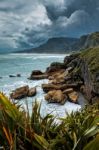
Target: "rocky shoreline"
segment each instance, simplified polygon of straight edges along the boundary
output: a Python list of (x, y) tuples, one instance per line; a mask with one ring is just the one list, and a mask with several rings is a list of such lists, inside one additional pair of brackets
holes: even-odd
[[(83, 95), (87, 100), (90, 104), (97, 102), (99, 98), (99, 84), (97, 79), (99, 78), (98, 70), (93, 72), (92, 71), (90, 67), (90, 62), (86, 59), (88, 52), (90, 53), (94, 51), (92, 50), (86, 50), (86, 51), (79, 53), (73, 54), (69, 56), (65, 57), (65, 58), (63, 63), (55, 62), (50, 65), (46, 70), (47, 71), (43, 72), (39, 70), (35, 70), (33, 71), (28, 79), (31, 80), (37, 80), (48, 79), (48, 83), (46, 84), (42, 84), (42, 88), (45, 93), (45, 100), (49, 102), (47, 103), (58, 103), (63, 105), (67, 100), (68, 100), (74, 103), (78, 103), (79, 93), (82, 93)], [(18, 99), (31, 96), (31, 97), (36, 95), (37, 91), (36, 92), (36, 87), (33, 87), (31, 90), (27, 85), (27, 89), (26, 87), (22, 87), (17, 89), (10, 94), (11, 98), (14, 99)], [(86, 57), (83, 56), (85, 55)]]

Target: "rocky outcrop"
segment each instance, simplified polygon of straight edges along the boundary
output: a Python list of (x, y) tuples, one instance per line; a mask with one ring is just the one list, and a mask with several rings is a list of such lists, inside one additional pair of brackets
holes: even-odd
[(63, 91), (69, 88), (72, 88), (77, 89), (78, 87), (78, 83), (66, 84), (60, 84), (54, 85), (56, 84), (47, 83), (49, 84), (42, 84), (42, 88), (45, 93), (46, 93), (52, 90), (62, 90)]
[(93, 90), (92, 84), (91, 75), (88, 65), (85, 61), (82, 61), (81, 64), (81, 75), (84, 81), (84, 89), (83, 90), (86, 97), (89, 101), (90, 102), (91, 102), (92, 96), (92, 88)]
[(61, 70), (66, 68), (67, 67), (63, 64), (65, 63), (53, 62), (46, 70), (47, 75), (48, 74)]
[(69, 83), (74, 81), (75, 82), (82, 82), (82, 86), (80, 83), (79, 87), (79, 91), (80, 89), (84, 95), (88, 100), (91, 104), (93, 100), (96, 95), (98, 95), (99, 97), (99, 47), (94, 47), (96, 48), (91, 48), (81, 52), (81, 53), (76, 54), (69, 56), (64, 59), (64, 64), (65, 62), (66, 66), (70, 67), (70, 65), (73, 69), (70, 72), (69, 76), (67, 76), (65, 77), (65, 81)]
[(45, 79), (49, 76), (47, 74), (42, 72), (39, 70), (36, 70), (32, 71), (32, 72), (29, 78), (27, 79), (34, 80), (38, 80)]
[(17, 77), (14, 75), (9, 75), (10, 79), (11, 78)]
[(64, 104), (66, 102), (67, 98), (67, 96), (63, 94), (61, 90), (55, 90), (48, 92), (46, 96), (45, 94), (45, 100), (46, 100), (50, 103), (57, 103)]
[[(50, 65), (43, 74), (41, 71), (33, 71), (31, 75), (30, 79), (34, 79), (38, 80), (39, 79), (43, 79), (47, 78), (49, 81), (49, 83), (47, 84), (42, 84), (42, 88), (45, 93), (48, 93), (51, 91), (61, 91), (63, 95), (66, 95), (69, 99), (71, 101), (75, 103), (77, 103), (78, 97), (78, 93), (81, 92), (88, 100), (91, 104), (94, 101), (95, 97), (99, 97), (99, 47), (94, 47), (96, 48), (91, 48), (69, 56), (65, 57), (64, 62), (62, 63), (55, 62)], [(50, 94), (46, 95), (48, 96)]]
[(9, 75), (10, 78), (21, 77), (21, 74), (16, 74), (18, 75)]
[(27, 97), (32, 97), (36, 95), (36, 88), (30, 88), (29, 90), (29, 86), (24, 86), (19, 88), (18, 88), (11, 93), (10, 95), (11, 99), (17, 99), (15, 100), (21, 99)]

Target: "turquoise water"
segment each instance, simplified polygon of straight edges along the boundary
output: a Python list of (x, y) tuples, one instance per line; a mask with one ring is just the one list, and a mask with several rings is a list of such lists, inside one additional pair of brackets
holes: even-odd
[[(76, 111), (76, 110), (81, 108), (81, 106), (76, 104), (71, 103), (67, 101), (65, 105), (63, 106), (61, 106), (57, 104), (48, 104), (44, 99), (44, 94), (41, 88), (41, 84), (43, 83), (47, 83), (48, 82), (47, 80), (35, 81), (31, 81), (27, 79), (30, 75), (33, 69), (34, 70), (40, 70), (45, 71), (45, 70), (50, 64), (50, 63), (58, 61), (58, 62), (62, 62), (64, 58), (67, 55), (60, 55), (42, 54), (8, 54), (4, 55), (0, 55), (0, 77), (2, 77), (0, 80), (0, 91), (4, 92), (8, 97), (10, 92), (16, 88), (17, 88), (24, 85), (29, 85), (29, 87), (32, 87), (37, 86), (37, 93), (36, 97), (32, 98), (27, 98), (29, 110), (30, 110), (31, 113), (32, 105), (36, 98), (39, 102), (42, 102), (41, 113), (43, 116), (51, 112), (58, 116), (63, 117), (67, 111), (68, 113), (72, 111)], [(21, 74), (21, 77), (9, 78), (9, 75), (15, 75), (17, 74)], [(26, 107), (26, 98), (24, 101), (24, 99), (19, 102), (24, 106), (22, 107)]]

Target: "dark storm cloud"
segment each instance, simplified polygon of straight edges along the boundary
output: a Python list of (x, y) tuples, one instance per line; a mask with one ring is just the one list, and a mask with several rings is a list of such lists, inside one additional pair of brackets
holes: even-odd
[(30, 46), (34, 47), (37, 46), (47, 40), (48, 38), (58, 36), (58, 37), (67, 36), (79, 37), (80, 35), (99, 30), (99, 0), (27, 0), (0, 0), (0, 47), (5, 48), (9, 47), (10, 49), (13, 48), (21, 48), (26, 46)]

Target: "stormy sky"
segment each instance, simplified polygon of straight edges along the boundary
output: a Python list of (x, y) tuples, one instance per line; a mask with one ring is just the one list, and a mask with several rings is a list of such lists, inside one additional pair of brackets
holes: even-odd
[(78, 37), (84, 34), (91, 33), (89, 32), (99, 31), (99, 0), (0, 0), (0, 51), (4, 51), (16, 49), (14, 50), (17, 50), (31, 47), (35, 47), (43, 43), (48, 39), (54, 37)]

